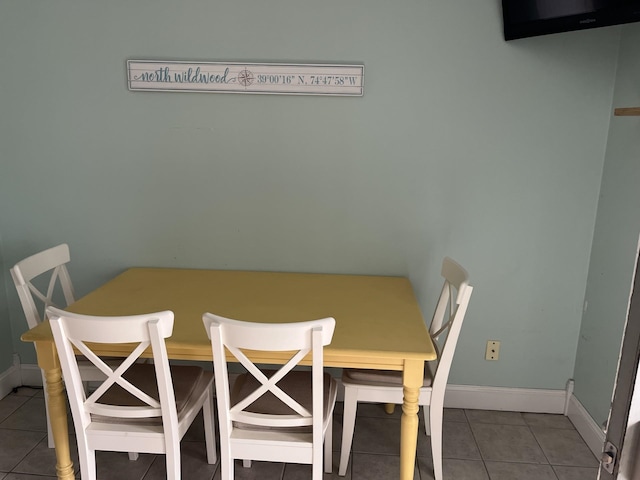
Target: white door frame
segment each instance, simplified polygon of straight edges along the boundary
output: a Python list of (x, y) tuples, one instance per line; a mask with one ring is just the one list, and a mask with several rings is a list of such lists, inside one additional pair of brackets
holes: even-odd
[(611, 472), (601, 463), (598, 480), (633, 480), (639, 478), (633, 472), (640, 472), (640, 418), (640, 377), (638, 367), (640, 355), (640, 278), (639, 257), (637, 252), (630, 298), (619, 361), (611, 408), (607, 425), (605, 444), (603, 451), (603, 460), (608, 451), (615, 450)]
[(618, 476), (618, 480), (631, 480), (640, 478), (640, 369), (636, 377), (635, 386), (631, 401), (629, 415), (624, 442), (624, 448), (620, 460), (620, 466)]

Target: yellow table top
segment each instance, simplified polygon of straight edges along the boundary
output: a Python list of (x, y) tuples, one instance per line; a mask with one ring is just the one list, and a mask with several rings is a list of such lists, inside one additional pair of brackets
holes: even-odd
[[(267, 322), (289, 322), (331, 317), (336, 318), (336, 328), (332, 342), (324, 351), (325, 366), (389, 369), (403, 370), (404, 359), (435, 360), (436, 354), (409, 280), (403, 277), (183, 269), (163, 268), (131, 268), (71, 305), (68, 311), (97, 315), (126, 315), (172, 310), (176, 317), (173, 335), (166, 342), (170, 359), (211, 360), (211, 348), (202, 321), (202, 313), (209, 312), (241, 320)], [(48, 321), (22, 335), (24, 341), (53, 341)]]

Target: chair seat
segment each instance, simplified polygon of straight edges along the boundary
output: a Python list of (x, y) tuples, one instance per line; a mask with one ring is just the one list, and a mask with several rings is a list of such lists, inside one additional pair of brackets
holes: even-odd
[[(309, 411), (312, 411), (312, 377), (310, 371), (294, 371), (285, 376), (277, 385), (296, 401)], [(296, 413), (270, 392), (267, 392), (245, 409), (245, 411), (254, 413), (284, 415)], [(254, 391), (261, 385), (256, 378), (246, 372), (237, 378), (230, 394), (231, 405), (235, 405)], [(330, 415), (336, 395), (337, 385), (335, 381), (328, 373), (323, 373), (323, 418), (326, 419)], [(273, 427), (249, 424), (233, 421), (234, 428), (248, 430), (276, 430), (280, 432), (303, 433), (312, 433), (312, 426), (290, 427)], [(263, 372), (269, 379), (276, 371), (264, 370)]]
[[(180, 419), (183, 413), (192, 404), (191, 399), (197, 399), (213, 383), (213, 373), (196, 366), (178, 366), (172, 365), (170, 368), (178, 417)], [(123, 376), (128, 381), (153, 398), (158, 399), (159, 395), (154, 365), (138, 363), (131, 366)], [(128, 392), (118, 385), (114, 385), (100, 397), (99, 402), (110, 405), (129, 406), (145, 406), (142, 401)], [(92, 421), (103, 423), (109, 423), (147, 425), (162, 425), (162, 417), (140, 418), (123, 418), (92, 414)]]
[[(392, 387), (402, 387), (402, 372), (398, 371), (380, 370), (352, 369), (344, 369), (342, 377), (343, 383), (362, 385), (370, 385), (383, 387), (387, 386)], [(429, 363), (425, 363), (423, 387), (431, 387), (433, 378)]]

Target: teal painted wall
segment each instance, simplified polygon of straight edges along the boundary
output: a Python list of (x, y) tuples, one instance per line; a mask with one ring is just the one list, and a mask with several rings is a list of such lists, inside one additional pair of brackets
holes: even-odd
[[(587, 309), (583, 317), (576, 360), (575, 377), (575, 395), (600, 425), (607, 420), (631, 289), (640, 228), (640, 117), (613, 117), (611, 121), (599, 203), (586, 293)], [(614, 99), (614, 107), (640, 106), (640, 53), (637, 48), (640, 43), (640, 25), (635, 24), (624, 27), (620, 49)]]
[[(10, 368), (13, 363), (12, 355), (14, 350), (12, 340), (11, 329), (9, 319), (9, 315), (7, 303), (7, 297), (5, 286), (5, 276), (0, 274), (0, 374), (1, 374)], [(4, 272), (6, 268), (3, 260), (2, 235), (0, 235), (0, 271)], [(0, 154), (0, 159), (2, 158)]]
[[(57, 243), (69, 242), (72, 254), (71, 274), (81, 295), (130, 265), (175, 266), (409, 275), (428, 319), (438, 289), (441, 257), (449, 254), (468, 267), (476, 287), (451, 374), (452, 383), (539, 388), (562, 388), (573, 373), (609, 121), (620, 29), (612, 28), (506, 42), (502, 40), (499, 2), (385, 2), (378, 0), (303, 2), (288, 0), (232, 2), (169, 1), (101, 2), (4, 0), (0, 5), (0, 105), (0, 169), (0, 218), (6, 265)], [(125, 83), (125, 62), (128, 58), (229, 61), (342, 62), (365, 64), (365, 95), (361, 98), (334, 98), (128, 92)], [(14, 291), (8, 297), (14, 348), (34, 363), (32, 348), (18, 341), (25, 324)], [(502, 340), (501, 362), (483, 361), (487, 339)]]

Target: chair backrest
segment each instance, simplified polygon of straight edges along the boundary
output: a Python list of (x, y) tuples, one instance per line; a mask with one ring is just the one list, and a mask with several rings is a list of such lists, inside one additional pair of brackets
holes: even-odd
[[(45, 318), (45, 311), (48, 306), (56, 306), (53, 299), (58, 285), (61, 289), (67, 306), (75, 301), (73, 288), (66, 265), (70, 260), (69, 248), (67, 244), (62, 244), (31, 256), (19, 262), (10, 270), (29, 328), (33, 328)], [(47, 285), (46, 294), (34, 286), (32, 281), (47, 272), (51, 273)], [(36, 300), (42, 304), (41, 310), (37, 308)]]
[[(255, 323), (234, 320), (207, 313), (203, 317), (206, 331), (212, 343), (220, 429), (223, 436), (229, 436), (233, 422), (269, 428), (306, 426), (313, 425), (313, 432), (322, 435), (323, 347), (331, 342), (335, 326), (335, 320), (331, 318), (303, 322), (287, 323)], [(312, 412), (308, 410), (277, 386), (284, 377), (310, 353), (312, 362)], [(230, 406), (230, 393), (225, 348), (234, 356), (257, 381), (257, 388), (237, 404)], [(264, 352), (288, 352), (289, 360), (275, 373), (269, 378), (249, 359), (243, 350), (256, 350)], [(283, 415), (247, 411), (247, 407), (269, 392), (293, 412)]]
[[(172, 311), (166, 311), (141, 315), (113, 317), (100, 317), (71, 313), (49, 306), (47, 312), (61, 364), (76, 429), (84, 431), (92, 420), (91, 415), (131, 419), (161, 417), (166, 430), (177, 431), (177, 413), (172, 381), (164, 339), (172, 335), (174, 316)], [(153, 354), (158, 398), (154, 398), (155, 392), (144, 392), (131, 383), (126, 377), (127, 371), (150, 346)], [(110, 344), (131, 344), (132, 352), (119, 366), (108, 365), (91, 350), (91, 343)], [(87, 398), (83, 386), (75, 350), (105, 374), (106, 378)], [(117, 404), (111, 403), (114, 394), (124, 401)], [(110, 390), (108, 395), (102, 396), (114, 385), (120, 386)]]
[(430, 333), (435, 347), (438, 352), (438, 359), (433, 381), (433, 389), (445, 389), (456, 346), (473, 288), (468, 282), (468, 272), (456, 262), (448, 257), (443, 258), (441, 273), (445, 280), (442, 289), (433, 317), (430, 328)]

